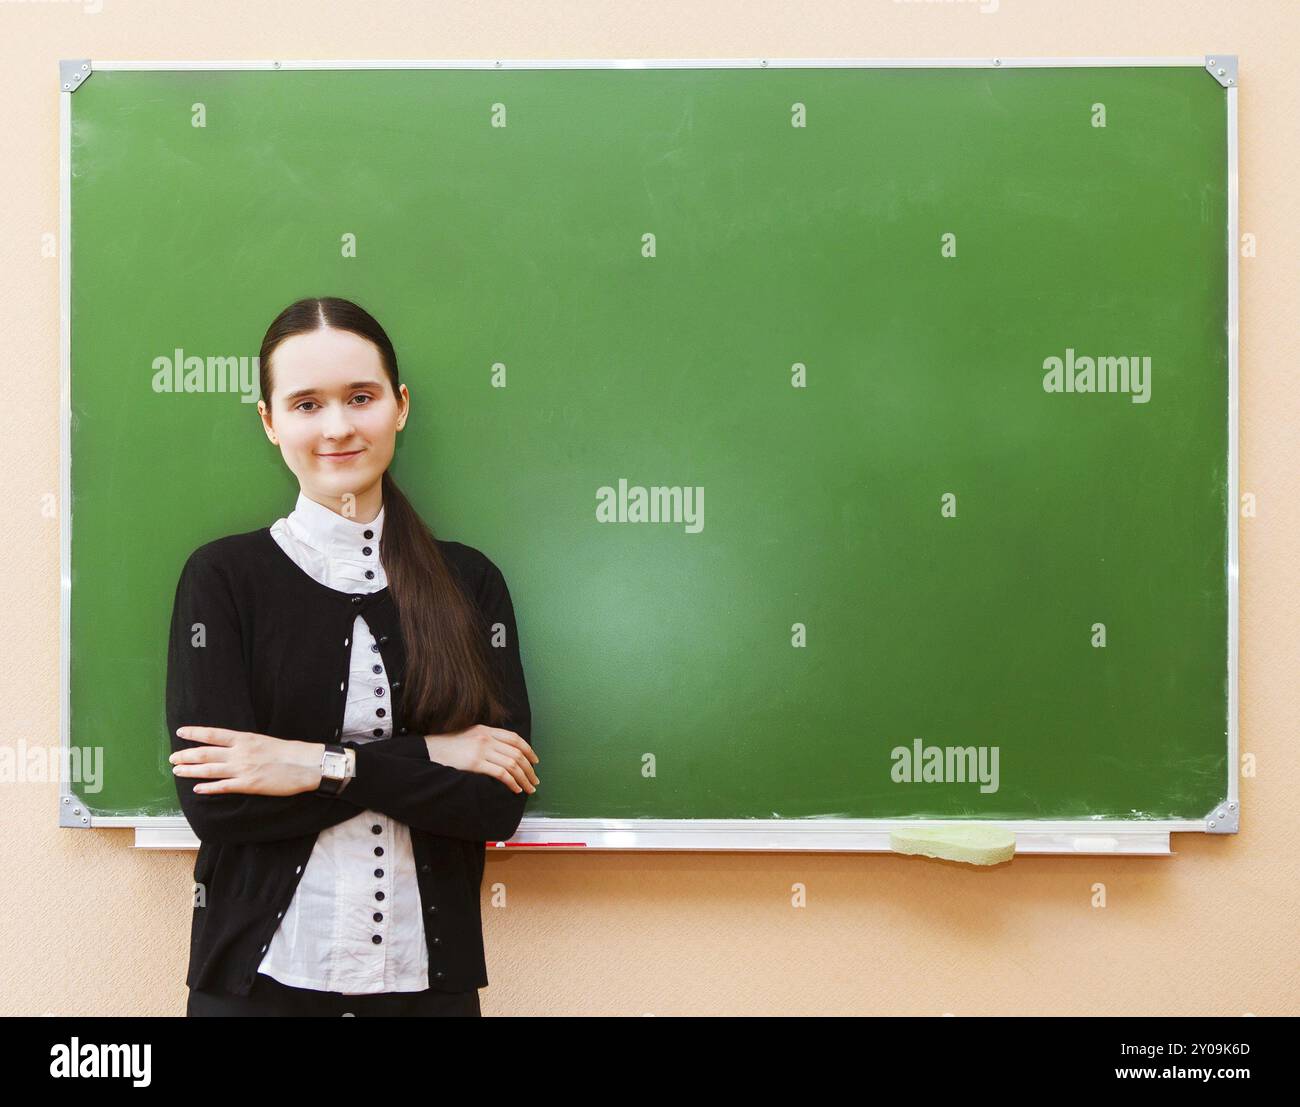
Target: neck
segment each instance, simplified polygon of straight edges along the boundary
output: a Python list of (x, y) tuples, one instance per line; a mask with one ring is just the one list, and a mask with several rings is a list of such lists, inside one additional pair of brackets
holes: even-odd
[(358, 523), (366, 523), (375, 521), (383, 506), (381, 485), (377, 481), (372, 487), (360, 493), (338, 495), (324, 494), (302, 487), (301, 491), (304, 496), (340, 515)]

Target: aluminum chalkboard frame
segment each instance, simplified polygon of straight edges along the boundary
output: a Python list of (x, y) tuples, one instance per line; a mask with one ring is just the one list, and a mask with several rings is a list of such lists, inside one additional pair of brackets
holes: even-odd
[[(1223, 88), (1226, 99), (1227, 227), (1228, 470), (1227, 789), (1222, 801), (1198, 819), (984, 820), (1016, 832), (1018, 853), (1169, 854), (1171, 832), (1235, 833), (1239, 826), (1238, 761), (1238, 512), (1238, 277), (1237, 58), (1216, 53), (1199, 57), (1153, 58), (683, 59), (638, 60), (319, 61), (95, 62), (76, 60), (60, 62), (60, 105), (61, 549), (61, 752), (69, 753), (71, 578), (71, 277), (72, 255), (71, 194), (71, 95), (98, 70), (594, 69), (751, 68), (977, 68), (1190, 67), (1202, 69)], [(719, 849), (849, 851), (888, 850), (891, 829), (953, 824), (954, 819), (554, 819), (525, 816), (518, 833), (506, 848), (705, 850)], [(59, 824), (68, 827), (135, 827), (137, 845), (148, 848), (192, 848), (198, 845), (184, 818), (91, 815), (65, 781), (59, 799)]]

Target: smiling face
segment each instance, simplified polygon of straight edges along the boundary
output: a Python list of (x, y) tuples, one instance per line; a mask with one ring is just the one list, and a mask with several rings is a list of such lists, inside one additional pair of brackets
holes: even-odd
[(297, 477), (304, 495), (341, 512), (349, 494), (355, 498), (355, 518), (364, 522), (374, 518), (382, 503), (380, 482), (394, 455), (396, 434), (405, 421), (410, 401), (405, 384), (395, 397), (377, 347), (351, 331), (323, 328), (287, 338), (276, 347), (272, 356), (273, 383), (270, 411), (263, 400), (257, 404), (267, 436), (280, 447), (286, 465)]

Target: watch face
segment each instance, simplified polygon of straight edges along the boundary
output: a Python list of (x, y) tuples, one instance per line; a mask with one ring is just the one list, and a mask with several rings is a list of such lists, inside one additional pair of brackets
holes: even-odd
[(324, 758), (322, 775), (331, 780), (343, 780), (346, 770), (346, 755), (340, 755), (336, 753), (330, 753)]

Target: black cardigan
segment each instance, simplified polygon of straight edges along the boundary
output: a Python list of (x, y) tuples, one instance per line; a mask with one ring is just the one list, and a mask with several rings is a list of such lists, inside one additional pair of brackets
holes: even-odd
[[(391, 689), (392, 735), (385, 740), (341, 743), (356, 750), (356, 776), (337, 798), (311, 792), (288, 796), (193, 793), (198, 778), (173, 776), (183, 812), (201, 843), (194, 868), (196, 890), (187, 985), (246, 996), (322, 830), (370, 808), (410, 826), (425, 928), (430, 988), (446, 992), (487, 986), (480, 908), (486, 842), (508, 840), (519, 826), (528, 792), (515, 793), (498, 779), (432, 762), (422, 735), (407, 732), (402, 702), (405, 656), (397, 612), (389, 589), (353, 595), (323, 586), (297, 565), (266, 528), (216, 539), (196, 549), (184, 564), (175, 595), (168, 650), (166, 716), (173, 751), (198, 745), (175, 736), (179, 726), (206, 725), (313, 742), (338, 742), (344, 714), (353, 622), (361, 614), (377, 640)], [(500, 671), (509, 718), (500, 724), (531, 742), (531, 717), (510, 593), (498, 567), (475, 547), (439, 539), (444, 558), (483, 618), (483, 634), (491, 636), (493, 624), (504, 624), (506, 644), (489, 651)]]

